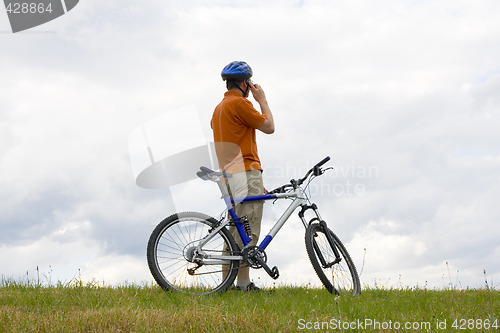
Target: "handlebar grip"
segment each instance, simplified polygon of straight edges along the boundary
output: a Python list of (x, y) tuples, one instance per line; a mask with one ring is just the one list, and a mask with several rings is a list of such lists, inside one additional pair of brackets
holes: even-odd
[(318, 167), (322, 166), (324, 164), (330, 160), (330, 157), (328, 156), (326, 157), (321, 161), (315, 165), (315, 168)]

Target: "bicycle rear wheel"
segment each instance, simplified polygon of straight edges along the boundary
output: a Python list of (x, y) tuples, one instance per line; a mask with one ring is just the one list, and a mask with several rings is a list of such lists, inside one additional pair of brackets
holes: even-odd
[[(238, 272), (239, 260), (206, 259), (196, 256), (196, 248), (201, 240), (209, 234), (218, 222), (206, 214), (192, 212), (174, 214), (160, 222), (151, 234), (147, 248), (147, 259), (149, 268), (156, 282), (165, 290), (171, 290), (194, 294), (206, 294), (226, 290), (234, 281)], [(239, 255), (240, 250), (225, 227), (218, 232), (200, 249), (209, 255)]]
[[(318, 223), (314, 223), (309, 225), (306, 231), (305, 240), (306, 249), (310, 260), (316, 273), (327, 290), (331, 293), (339, 294), (344, 292), (354, 295), (360, 294), (361, 288), (359, 278), (354, 264), (350, 256), (339, 238), (329, 229), (327, 229), (334, 243), (334, 248), (329, 244), (324, 228)], [(335, 253), (338, 253), (338, 259)]]

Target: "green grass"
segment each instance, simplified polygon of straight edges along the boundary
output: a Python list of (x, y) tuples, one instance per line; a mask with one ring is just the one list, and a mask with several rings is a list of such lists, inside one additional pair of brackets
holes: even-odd
[[(485, 329), (485, 325), (497, 323), (500, 327), (500, 294), (498, 290), (479, 289), (475, 290), (375, 289), (364, 290), (359, 297), (331, 295), (323, 289), (311, 289), (299, 287), (282, 287), (275, 289), (273, 293), (246, 293), (234, 290), (223, 293), (200, 297), (162, 291), (159, 287), (129, 285), (118, 287), (105, 287), (94, 284), (82, 284), (46, 286), (3, 281), (0, 285), (0, 332), (203, 332), (281, 332), (334, 330), (338, 326), (348, 332), (380, 331), (391, 332), (397, 331), (406, 332), (416, 331), (443, 332), (454, 331), (453, 323), (464, 328), (461, 332), (499, 331), (492, 327)], [(403, 329), (406, 322), (423, 329)], [(443, 328), (446, 320), (446, 330), (439, 330), (438, 323)], [(395, 329), (399, 323), (402, 328)]]

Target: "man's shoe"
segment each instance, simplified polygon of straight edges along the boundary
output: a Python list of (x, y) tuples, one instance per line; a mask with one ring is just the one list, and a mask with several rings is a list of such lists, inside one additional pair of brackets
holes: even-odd
[(261, 291), (261, 289), (259, 287), (255, 286), (255, 285), (253, 282), (251, 283), (246, 287), (246, 291)]
[(241, 291), (260, 291), (261, 289), (256, 286), (255, 285), (252, 281), (250, 284), (245, 287), (241, 287), (237, 286), (236, 288)]

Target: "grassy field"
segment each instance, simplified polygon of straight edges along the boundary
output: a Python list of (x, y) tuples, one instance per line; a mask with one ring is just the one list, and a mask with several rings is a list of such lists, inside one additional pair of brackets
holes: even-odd
[(488, 289), (466, 290), (433, 290), (417, 289), (397, 290), (373, 289), (365, 290), (357, 297), (332, 295), (322, 289), (311, 289), (300, 287), (279, 287), (272, 292), (246, 293), (234, 290), (219, 294), (201, 297), (163, 291), (155, 286), (140, 286), (104, 287), (94, 284), (44, 286), (3, 281), (0, 285), (0, 332), (293, 332), (297, 331), (394, 332), (448, 332), (452, 331), (469, 332), (490, 332), (500, 331), (500, 291)]

